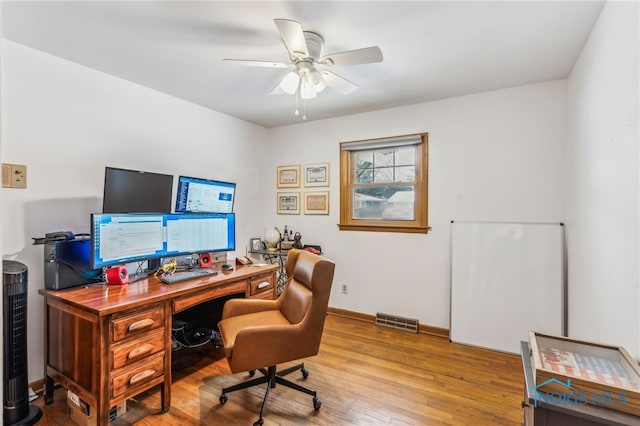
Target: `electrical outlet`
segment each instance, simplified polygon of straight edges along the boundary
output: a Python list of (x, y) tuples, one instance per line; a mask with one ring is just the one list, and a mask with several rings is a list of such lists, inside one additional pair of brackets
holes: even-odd
[(348, 286), (345, 284), (343, 284), (342, 287), (342, 294), (348, 294)]

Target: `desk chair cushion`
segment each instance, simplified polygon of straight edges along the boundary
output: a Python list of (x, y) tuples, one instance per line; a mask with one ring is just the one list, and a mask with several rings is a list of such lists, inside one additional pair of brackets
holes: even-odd
[[(254, 335), (257, 340), (259, 334), (278, 332), (284, 326), (290, 326), (289, 321), (281, 314), (279, 310), (275, 309), (235, 316), (227, 319), (219, 324), (220, 331), (224, 338), (224, 346), (225, 354), (228, 358), (232, 356), (236, 340), (239, 333), (244, 332), (247, 336)], [(251, 330), (246, 330), (249, 325)]]

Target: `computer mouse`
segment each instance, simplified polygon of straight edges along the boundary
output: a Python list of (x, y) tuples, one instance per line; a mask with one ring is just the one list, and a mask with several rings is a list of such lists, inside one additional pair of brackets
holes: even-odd
[(228, 271), (234, 268), (233, 267), (233, 266), (229, 264), (225, 264), (223, 265), (222, 265), (221, 269), (224, 271)]

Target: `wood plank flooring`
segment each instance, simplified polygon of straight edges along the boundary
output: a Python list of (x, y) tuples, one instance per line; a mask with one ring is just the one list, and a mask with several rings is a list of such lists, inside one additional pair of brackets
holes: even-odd
[[(522, 419), (523, 372), (519, 356), (451, 343), (445, 338), (393, 330), (359, 320), (329, 314), (327, 318), (319, 355), (305, 360), (305, 365), (311, 372), (305, 381), (299, 372), (292, 373), (289, 378), (317, 391), (322, 404), (319, 411), (314, 410), (311, 396), (281, 386), (271, 389), (263, 425), (521, 425)], [(211, 344), (203, 348), (174, 352), (171, 410), (166, 414), (160, 413), (160, 397), (158, 387), (129, 400), (126, 414), (112, 423), (113, 426), (212, 425), (251, 425), (257, 420), (266, 385), (230, 393), (227, 404), (219, 403), (220, 389), (249, 377), (246, 373), (230, 375), (222, 350)], [(55, 391), (54, 404), (45, 406), (41, 397), (32, 403), (43, 409), (44, 415), (38, 426), (67, 425), (65, 390), (61, 388)]]

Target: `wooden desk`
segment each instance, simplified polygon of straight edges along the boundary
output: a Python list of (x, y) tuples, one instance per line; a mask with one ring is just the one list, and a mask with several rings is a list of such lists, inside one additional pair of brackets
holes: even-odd
[(161, 385), (161, 403), (163, 412), (169, 411), (171, 395), (171, 331), (172, 315), (209, 300), (240, 293), (250, 298), (274, 299), (276, 295), (276, 275), (278, 264), (259, 267), (249, 265), (216, 275), (173, 284), (163, 284), (155, 276), (124, 286), (97, 284), (61, 290), (38, 290), (45, 300), (45, 403), (50, 404), (53, 400), (54, 382), (59, 383), (95, 408), (98, 426), (109, 426), (109, 408), (156, 385)]

